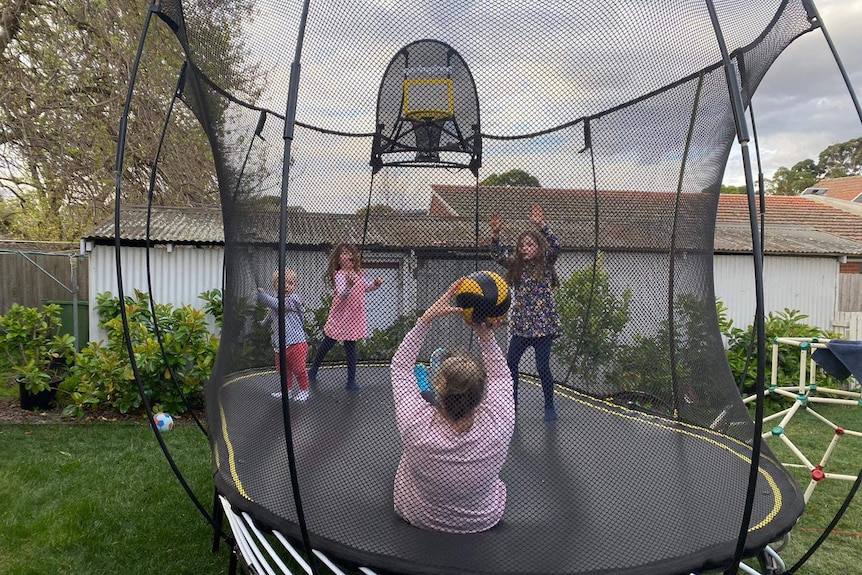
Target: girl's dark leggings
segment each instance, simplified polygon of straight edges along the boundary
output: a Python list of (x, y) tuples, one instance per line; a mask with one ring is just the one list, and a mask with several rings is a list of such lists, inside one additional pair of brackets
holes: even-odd
[(507, 364), (510, 370), (514, 384), (514, 398), (516, 407), (518, 402), (518, 374), (520, 361), (525, 351), (530, 347), (534, 347), (536, 366), (543, 390), (545, 409), (553, 408), (553, 378), (550, 366), (550, 359), (553, 339), (552, 335), (530, 338), (512, 335), (507, 354)]
[[(349, 387), (355, 384), (356, 376), (357, 360), (356, 341), (345, 340), (343, 343), (345, 349), (347, 361), (347, 383)], [(326, 335), (316, 353), (312, 366), (309, 371), (309, 379), (316, 380), (319, 367), (327, 353), (333, 348), (337, 341)]]

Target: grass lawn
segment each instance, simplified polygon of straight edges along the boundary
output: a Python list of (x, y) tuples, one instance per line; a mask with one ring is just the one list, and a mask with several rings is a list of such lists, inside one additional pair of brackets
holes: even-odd
[[(224, 545), (217, 555), (210, 554), (211, 532), (172, 474), (147, 425), (115, 422), (88, 424), (0, 424), (0, 557), (3, 575), (55, 574), (98, 575), (227, 574), (229, 555)], [(824, 546), (797, 572), (801, 575), (829, 575), (861, 572), (862, 556), (862, 498), (860, 494)], [(212, 491), (208, 442), (190, 421), (181, 421), (165, 438), (184, 476), (207, 508), (211, 505)], [(791, 568), (828, 524), (851, 487), (850, 482), (825, 480), (817, 487), (788, 547), (780, 553)], [(810, 458), (818, 460), (832, 436), (831, 430), (811, 417), (796, 417), (787, 432)], [(847, 436), (833, 457), (838, 472), (856, 475), (862, 465), (862, 439)], [(862, 408), (821, 408), (821, 411), (849, 429), (862, 430)], [(803, 487), (808, 484), (808, 473), (794, 472)], [(787, 452), (770, 439), (781, 459)]]
[[(211, 530), (175, 478), (147, 425), (130, 423), (0, 425), (0, 551), (0, 564), (5, 575), (46, 574), (106, 575), (129, 574), (227, 574), (230, 555), (224, 546), (217, 555), (210, 554)], [(209, 445), (198, 429), (185, 421), (164, 437), (186, 478), (206, 507), (212, 506), (212, 485), (209, 469)]]

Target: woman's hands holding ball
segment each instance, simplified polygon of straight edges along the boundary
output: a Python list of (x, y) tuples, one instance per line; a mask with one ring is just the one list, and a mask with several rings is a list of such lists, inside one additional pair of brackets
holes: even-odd
[[(458, 313), (462, 313), (464, 308), (452, 305), (451, 301), (457, 296), (460, 285), (465, 278), (462, 277), (453, 282), (445, 292), (420, 316), (419, 321), (427, 324), (432, 322), (435, 318)], [(489, 319), (481, 323), (475, 323), (465, 320), (466, 324), (475, 330), (480, 341), (486, 341), (493, 336), (493, 330), (497, 328), (504, 323), (504, 318)]]
[(455, 298), (459, 287), (464, 278), (459, 278), (449, 286), (449, 287), (426, 311), (419, 319), (424, 323), (430, 323), (434, 318), (463, 312), (463, 308), (451, 305), (451, 300)]

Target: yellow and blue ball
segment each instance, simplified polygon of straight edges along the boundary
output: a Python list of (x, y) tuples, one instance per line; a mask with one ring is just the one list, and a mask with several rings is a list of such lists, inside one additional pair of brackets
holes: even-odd
[(511, 299), (508, 286), (502, 276), (490, 271), (479, 271), (468, 276), (460, 283), (455, 299), (457, 306), (464, 308), (464, 317), (467, 322), (477, 324), (504, 318), (509, 308)]

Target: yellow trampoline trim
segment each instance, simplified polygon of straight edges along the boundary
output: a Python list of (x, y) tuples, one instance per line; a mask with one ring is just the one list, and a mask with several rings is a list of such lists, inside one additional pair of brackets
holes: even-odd
[[(748, 448), (747, 444), (732, 437), (720, 434), (712, 430), (695, 426), (684, 422), (675, 421), (673, 426), (647, 419), (644, 413), (629, 409), (609, 401), (594, 398), (584, 399), (575, 391), (556, 384), (555, 394), (585, 406), (607, 414), (649, 425), (705, 441), (730, 453), (750, 465), (752, 460), (721, 442), (708, 438), (703, 435), (716, 435), (727, 441)], [(765, 479), (771, 490), (774, 500), (774, 505), (761, 522), (748, 529), (749, 533), (761, 529), (777, 516), (783, 503), (781, 493), (773, 477), (761, 468), (757, 472)], [(243, 487), (236, 470), (234, 454), (223, 409), (220, 407), (222, 430), (229, 456), (228, 465), (230, 473), (241, 495), (250, 501), (253, 501)], [(224, 383), (222, 388), (247, 378), (277, 372), (273, 369), (262, 371), (258, 370), (232, 378)], [(520, 380), (541, 388), (539, 380), (533, 376), (522, 375)], [(363, 364), (368, 367), (380, 367), (389, 366), (389, 363)], [(343, 364), (321, 367), (327, 369), (343, 367)], [(596, 403), (605, 403), (608, 407), (601, 407)], [(678, 427), (686, 427), (697, 432), (689, 431)], [(660, 420), (658, 415), (649, 415)], [(622, 412), (630, 410), (631, 414)]]
[(228, 465), (232, 479), (233, 479), (239, 493), (245, 498), (251, 501), (253, 501), (244, 488), (236, 470), (235, 463), (235, 455), (227, 430), (227, 424), (223, 408), (220, 405), (220, 416), (225, 443), (228, 453)]
[[(575, 391), (555, 384), (555, 394), (559, 395), (587, 407), (612, 415), (657, 427), (707, 442), (728, 452), (750, 465), (752, 460), (721, 442), (706, 437), (702, 434), (716, 435), (742, 446), (747, 446), (744, 442), (708, 429), (698, 427), (682, 422), (675, 421), (673, 426), (646, 419), (640, 412), (635, 411), (639, 416), (623, 413), (619, 410), (631, 411), (626, 408), (605, 400), (592, 399), (588, 401), (579, 397)], [(777, 516), (783, 502), (781, 493), (772, 475), (762, 469), (758, 469), (758, 473), (765, 479), (771, 490), (774, 500), (774, 505), (761, 522), (749, 528), (749, 533), (762, 528)], [(535, 377), (525, 376), (521, 379), (535, 386), (541, 387), (540, 383)], [(698, 433), (678, 428), (681, 426), (696, 430)], [(608, 408), (599, 407), (596, 402), (608, 404)], [(611, 405), (615, 409), (610, 409)]]
[[(230, 474), (239, 493), (246, 499), (250, 501), (254, 501), (245, 490), (240, 479), (236, 468), (234, 451), (232, 445), (229, 435), (227, 423), (221, 401), (220, 403), (219, 410), (223, 437), (228, 454), (228, 467)], [(276, 370), (269, 370), (263, 372), (257, 371), (236, 377), (224, 383), (223, 388), (235, 382), (251, 377), (257, 376), (263, 373), (272, 373)], [(216, 449), (216, 462), (220, 468), (218, 453)]]
[[(228, 467), (230, 475), (234, 482), (239, 493), (248, 500), (254, 502), (254, 500), (245, 490), (240, 479), (236, 468), (234, 452), (230, 438), (226, 419), (223, 408), (220, 402), (220, 408), (221, 430), (228, 453)], [(255, 370), (245, 374), (234, 377), (224, 382), (220, 389), (223, 389), (229, 385), (251, 377), (256, 377), (263, 374), (267, 374), (278, 373), (273, 369), (266, 370)], [(363, 364), (367, 366), (379, 367), (389, 365), (389, 363), (382, 363), (378, 364)], [(343, 367), (343, 365), (323, 366), (321, 369), (330, 369), (336, 367)], [(220, 468), (218, 453), (216, 449), (216, 463)]]

